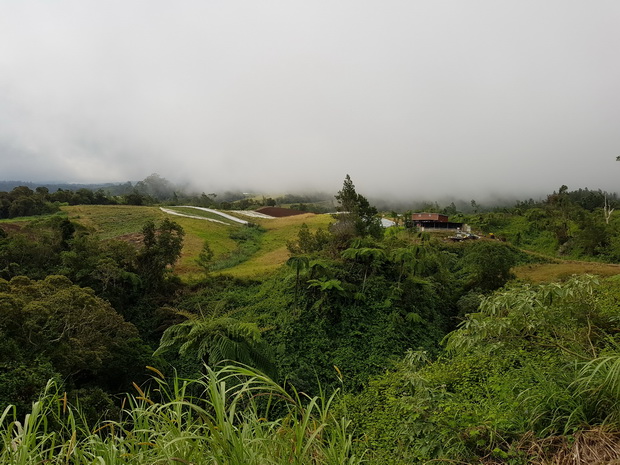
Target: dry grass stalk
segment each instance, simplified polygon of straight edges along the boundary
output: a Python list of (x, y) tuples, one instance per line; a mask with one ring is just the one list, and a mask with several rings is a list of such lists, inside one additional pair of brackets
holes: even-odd
[(620, 465), (620, 431), (607, 431), (603, 428), (597, 428), (578, 432), (573, 436), (554, 436), (542, 439), (535, 439), (531, 436), (524, 438), (519, 449), (525, 452), (529, 458), (529, 463), (536, 465)]

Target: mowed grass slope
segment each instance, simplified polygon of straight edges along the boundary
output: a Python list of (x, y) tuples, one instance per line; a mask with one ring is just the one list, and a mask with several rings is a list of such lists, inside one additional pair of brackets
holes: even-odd
[(114, 206), (71, 206), (62, 208), (71, 220), (77, 222), (90, 229), (102, 239), (111, 239), (130, 240), (134, 237), (140, 235), (144, 224), (150, 220), (159, 225), (166, 217), (181, 225), (185, 231), (184, 244), (181, 258), (177, 264), (175, 270), (180, 275), (199, 272), (200, 268), (195, 263), (195, 259), (200, 252), (206, 239), (217, 259), (218, 255), (224, 254), (235, 248), (236, 244), (229, 236), (231, 228), (242, 226), (228, 226), (204, 220), (188, 218), (165, 213), (158, 207), (126, 206)]
[[(328, 215), (320, 215), (307, 214), (291, 217), (270, 219), (250, 218), (246, 219), (262, 227), (265, 231), (260, 240), (260, 249), (247, 260), (236, 266), (215, 272), (242, 278), (258, 278), (274, 271), (288, 260), (289, 254), (286, 246), (288, 241), (296, 239), (302, 224), (306, 223), (312, 231), (327, 227), (334, 219)], [(229, 234), (233, 228), (243, 228), (248, 226), (238, 224), (227, 226), (203, 220), (185, 218), (171, 215), (173, 220), (182, 225), (186, 232), (185, 243), (181, 259), (176, 268), (176, 272), (183, 277), (190, 279), (204, 272), (195, 262), (206, 239), (214, 254), (214, 262), (223, 255), (234, 250), (237, 246), (236, 242), (229, 238)]]
[[(237, 248), (237, 243), (229, 237), (230, 232), (238, 228), (247, 227), (240, 224), (225, 225), (205, 220), (172, 215), (163, 212), (157, 207), (127, 206), (68, 206), (63, 208), (70, 219), (90, 229), (102, 239), (131, 239), (140, 235), (143, 225), (150, 220), (158, 224), (166, 217), (181, 225), (185, 232), (184, 244), (181, 258), (175, 268), (175, 272), (187, 280), (202, 274), (202, 270), (195, 262), (206, 240), (214, 254), (214, 261)], [(259, 250), (248, 260), (234, 267), (217, 272), (240, 277), (259, 277), (276, 269), (288, 259), (289, 255), (286, 245), (287, 241), (295, 239), (302, 224), (306, 223), (313, 231), (334, 221), (330, 215), (320, 215), (307, 214), (291, 217), (274, 219), (244, 218), (263, 227), (265, 231), (261, 238)]]
[(251, 221), (258, 224), (267, 231), (262, 237), (260, 250), (246, 262), (223, 272), (239, 277), (257, 277), (273, 271), (288, 260), (289, 254), (286, 245), (288, 241), (296, 239), (301, 225), (305, 223), (313, 232), (320, 228), (325, 228), (335, 220), (328, 214), (317, 215), (311, 214), (305, 214), (290, 217), (270, 219), (252, 218)]
[(166, 216), (158, 207), (142, 206), (116, 205), (79, 205), (75, 206), (68, 206), (62, 207), (62, 211), (67, 213), (69, 219), (78, 223), (89, 229), (99, 236), (103, 240), (110, 239), (132, 234), (140, 233), (144, 224), (148, 221), (151, 220), (157, 223), (161, 222)]

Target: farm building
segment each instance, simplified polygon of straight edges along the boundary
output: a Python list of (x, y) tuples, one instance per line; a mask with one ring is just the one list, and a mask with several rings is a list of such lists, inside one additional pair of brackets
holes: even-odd
[(414, 213), (412, 216), (412, 220), (415, 222), (430, 222), (428, 221), (447, 223), (448, 221), (448, 216), (443, 214), (435, 213)]
[(422, 213), (415, 213), (412, 215), (412, 219), (415, 225), (423, 231), (434, 230), (468, 230), (469, 226), (462, 223), (449, 222), (449, 216), (437, 213)]

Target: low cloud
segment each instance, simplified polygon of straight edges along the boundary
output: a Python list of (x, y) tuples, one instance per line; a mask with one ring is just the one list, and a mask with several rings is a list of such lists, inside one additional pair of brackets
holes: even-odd
[(140, 180), (154, 171), (175, 182), (191, 184), (206, 192), (236, 188), (278, 193), (305, 189), (335, 191), (349, 172), (360, 192), (371, 195), (483, 197), (539, 195), (565, 185), (615, 190), (619, 180), (620, 128), (620, 65), (614, 44), (620, 43), (620, 6), (617, 2), (569, 3), (560, 1), (390, 2), (352, 1), (198, 2), (128, 1), (93, 2), (25, 0), (4, 5), (0, 25), (0, 42), (11, 45), (0, 51), (0, 178), (41, 181), (98, 182)]

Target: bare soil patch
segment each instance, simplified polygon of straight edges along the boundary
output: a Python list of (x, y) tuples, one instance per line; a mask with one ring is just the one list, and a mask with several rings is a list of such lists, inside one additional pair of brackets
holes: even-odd
[(257, 212), (274, 217), (278, 218), (307, 214), (310, 212), (278, 207), (261, 207), (256, 210)]
[(117, 240), (118, 240), (126, 242), (132, 244), (137, 247), (142, 245), (144, 237), (142, 233), (129, 233), (127, 234), (123, 234), (112, 239)]
[(19, 232), (24, 226), (24, 224), (12, 223), (0, 223), (0, 229), (3, 229), (7, 234), (11, 234)]

